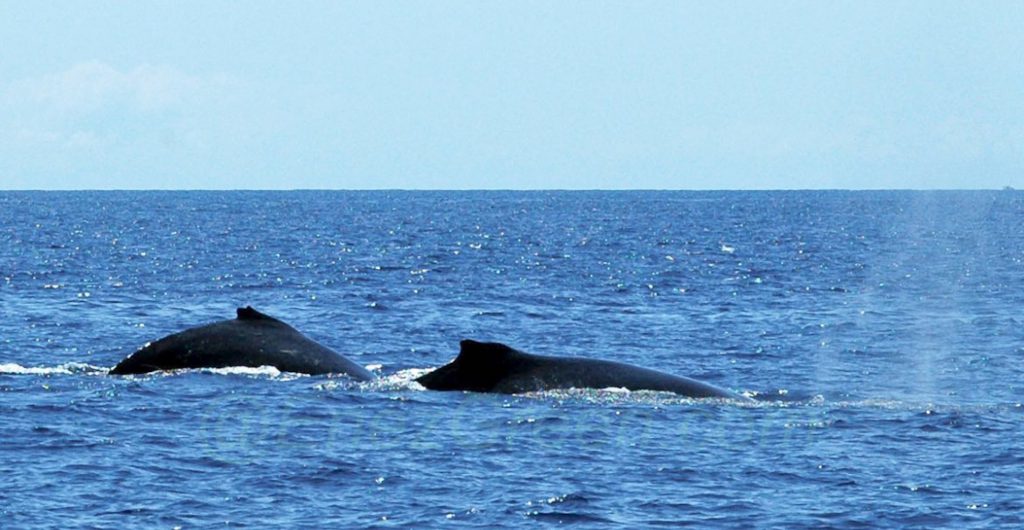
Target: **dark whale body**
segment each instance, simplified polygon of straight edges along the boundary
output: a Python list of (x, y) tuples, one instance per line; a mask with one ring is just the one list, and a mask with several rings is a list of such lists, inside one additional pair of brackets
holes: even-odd
[(463, 339), (458, 357), (450, 363), (418, 378), (417, 382), (430, 390), (461, 390), (507, 394), (567, 388), (621, 388), (670, 392), (694, 398), (726, 398), (748, 401), (747, 397), (697, 380), (612, 361), (564, 357), (552, 357), (528, 354), (499, 343), (484, 343)]
[(149, 344), (125, 358), (111, 370), (110, 374), (137, 374), (155, 371), (189, 368), (214, 368), (238, 366), (256, 367), (261, 366), (272, 366), (282, 371), (317, 375), (331, 373), (346, 374), (359, 381), (372, 380), (374, 375), (361, 366), (308, 338), (286, 323), (261, 313), (251, 307), (237, 308), (237, 318), (201, 326), (170, 335)]

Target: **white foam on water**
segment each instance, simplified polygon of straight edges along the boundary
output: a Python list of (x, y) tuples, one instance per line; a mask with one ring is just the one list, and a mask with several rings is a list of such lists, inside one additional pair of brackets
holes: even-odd
[(82, 374), (106, 374), (109, 370), (108, 368), (90, 365), (85, 363), (79, 363), (73, 362), (51, 367), (28, 367), (22, 366), (16, 363), (0, 363), (0, 374), (25, 375), (48, 375), (59, 374), (63, 375)]
[(385, 375), (374, 381), (369, 382), (364, 384), (369, 388), (375, 390), (409, 390), (422, 391), (427, 390), (415, 380), (419, 377), (434, 370), (434, 368), (413, 368), (399, 371), (393, 374)]
[[(317, 385), (316, 388), (320, 390), (329, 390), (351, 388), (355, 387), (366, 391), (404, 391), (408, 390), (419, 391), (427, 390), (414, 380), (420, 376), (434, 370), (434, 368), (414, 368), (402, 370), (392, 374), (381, 375), (377, 379), (361, 382), (355, 382), (346, 376), (326, 381)], [(376, 367), (372, 371), (379, 374), (382, 366), (378, 365), (370, 365)]]
[[(278, 378), (287, 373), (281, 371), (274, 366), (265, 365), (257, 367), (241, 366), (214, 368), (201, 368), (196, 371), (221, 375), (240, 375), (254, 377), (262, 376), (272, 378)], [(294, 374), (288, 373), (288, 375), (301, 376), (306, 374)]]
[(165, 377), (172, 377), (190, 373), (197, 373), (227, 376), (241, 376), (253, 378), (262, 378), (275, 381), (289, 381), (311, 376), (302, 373), (284, 372), (273, 366), (266, 365), (256, 367), (244, 366), (218, 367), (214, 368), (187, 368), (171, 370), (160, 370), (137, 374), (126, 374), (125, 377), (138, 378)]

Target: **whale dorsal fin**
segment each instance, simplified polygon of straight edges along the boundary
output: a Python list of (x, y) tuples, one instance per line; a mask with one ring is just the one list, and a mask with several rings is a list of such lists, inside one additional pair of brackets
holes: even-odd
[(460, 341), (460, 351), (457, 357), (450, 363), (418, 378), (417, 382), (429, 389), (438, 390), (466, 390), (488, 392), (507, 374), (509, 365), (515, 363), (515, 357), (523, 354), (503, 344), (478, 342), (469, 339)]
[(475, 341), (470, 339), (465, 339), (460, 342), (460, 352), (455, 362), (464, 363), (469, 365), (490, 364), (497, 364), (514, 355), (518, 352), (510, 347), (500, 343), (492, 342), (488, 343)]
[(257, 321), (280, 322), (279, 320), (262, 313), (249, 306), (242, 308), (237, 308), (236, 313), (238, 320), (245, 321)]

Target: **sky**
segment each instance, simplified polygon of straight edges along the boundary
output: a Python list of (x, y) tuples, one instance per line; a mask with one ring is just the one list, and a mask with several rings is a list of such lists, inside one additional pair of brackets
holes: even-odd
[(247, 1), (0, 1), (0, 189), (939, 189), (1024, 187), (1024, 1), (620, 1)]

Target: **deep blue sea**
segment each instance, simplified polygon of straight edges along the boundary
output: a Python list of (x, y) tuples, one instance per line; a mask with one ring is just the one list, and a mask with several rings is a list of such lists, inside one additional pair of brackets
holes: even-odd
[[(874, 528), (1019, 528), (1024, 519), (1024, 192), (336, 192), (0, 192), (0, 528), (330, 528), (521, 527)], [(690, 399), (650, 392), (575, 390), (511, 396), (423, 390), (411, 379), (454, 358), (462, 338), (499, 341), (531, 353), (612, 359), (697, 378), (753, 396), (755, 404)], [(380, 374), (381, 381), (358, 385), (342, 377), (313, 377), (260, 369), (199, 370), (141, 376), (108, 376), (104, 371), (145, 343), (189, 327), (233, 317), (244, 304), (274, 316)]]

